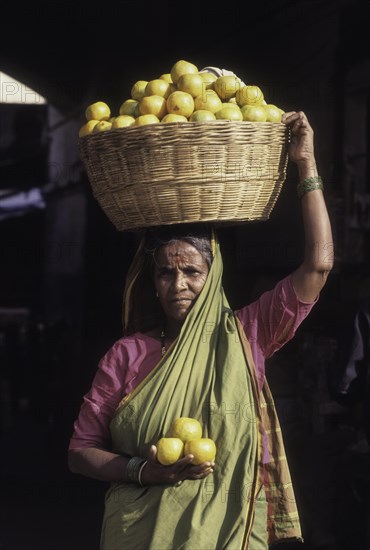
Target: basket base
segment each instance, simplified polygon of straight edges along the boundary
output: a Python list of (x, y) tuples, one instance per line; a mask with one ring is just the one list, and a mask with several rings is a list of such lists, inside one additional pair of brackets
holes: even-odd
[(263, 217), (250, 219), (224, 220), (205, 219), (199, 220), (183, 220), (176, 222), (166, 223), (164, 222), (159, 225), (159, 224), (134, 227), (126, 228), (128, 227), (121, 228), (117, 227), (116, 223), (114, 224), (117, 231), (127, 233), (140, 233), (153, 228), (174, 226), (177, 225), (198, 225), (202, 224), (207, 225), (211, 225), (219, 229), (237, 226), (241, 226), (261, 223), (269, 220), (271, 216), (265, 216)]

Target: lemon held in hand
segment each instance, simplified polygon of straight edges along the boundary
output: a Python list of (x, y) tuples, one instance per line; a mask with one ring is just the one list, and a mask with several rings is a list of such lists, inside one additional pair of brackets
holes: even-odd
[(172, 438), (173, 437), (178, 438), (184, 442), (184, 443), (192, 439), (198, 438), (202, 438), (202, 427), (199, 421), (196, 419), (188, 417), (179, 417), (173, 421), (170, 434)]
[(186, 442), (184, 446), (184, 454), (187, 455), (192, 454), (194, 457), (192, 464), (199, 465), (205, 462), (214, 462), (216, 455), (216, 447), (215, 443), (212, 439), (208, 438), (198, 438), (196, 439), (192, 439)]
[(157, 443), (157, 460), (163, 465), (171, 465), (178, 461), (179, 459), (183, 457), (184, 443), (178, 438), (172, 437), (167, 438), (161, 438)]

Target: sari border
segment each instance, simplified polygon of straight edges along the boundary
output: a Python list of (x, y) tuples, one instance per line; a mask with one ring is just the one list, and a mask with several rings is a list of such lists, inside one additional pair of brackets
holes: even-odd
[(250, 346), (242, 325), (239, 319), (235, 313), (232, 314), (234, 318), (240, 339), (241, 347), (243, 351), (247, 370), (250, 374), (253, 396), (256, 408), (258, 412), (258, 425), (256, 429), (257, 440), (255, 462), (255, 472), (253, 477), (254, 481), (253, 492), (251, 495), (251, 500), (247, 512), (247, 520), (242, 545), (242, 550), (247, 550), (251, 533), (253, 529), (255, 514), (255, 502), (258, 495), (263, 486), (262, 467), (261, 457), (262, 455), (262, 435), (261, 424), (262, 415), (260, 402), (258, 398), (258, 382), (256, 376), (255, 366)]

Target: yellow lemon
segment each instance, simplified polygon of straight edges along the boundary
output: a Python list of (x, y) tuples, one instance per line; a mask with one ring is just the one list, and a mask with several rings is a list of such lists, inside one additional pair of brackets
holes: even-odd
[(188, 122), (188, 120), (185, 116), (181, 115), (174, 114), (172, 113), (168, 113), (170, 114), (166, 114), (161, 120), (161, 122), (165, 123), (180, 122)]
[(112, 129), (117, 128), (132, 126), (135, 122), (135, 118), (131, 116), (127, 115), (120, 115), (116, 117), (112, 123)]
[(217, 78), (214, 83), (213, 87), (216, 92), (220, 98), (224, 100), (234, 97), (241, 86), (240, 81), (237, 76), (230, 75), (226, 75)]
[(200, 73), (199, 73), (203, 80), (206, 86), (206, 89), (213, 89), (214, 83), (217, 78), (217, 77), (215, 74), (207, 72), (202, 72)]
[(183, 74), (179, 79), (177, 83), (177, 89), (184, 92), (188, 93), (194, 98), (202, 94), (203, 90), (205, 90), (206, 86), (200, 74), (195, 74), (189, 73), (187, 74)]
[(266, 111), (264, 106), (262, 105), (246, 105), (241, 108), (241, 110), (244, 122), (245, 121), (256, 122), (265, 122), (267, 117)]
[(205, 122), (209, 121), (216, 120), (215, 114), (210, 111), (204, 110), (198, 110), (193, 112), (189, 118), (190, 122)]
[(173, 83), (172, 78), (170, 73), (163, 73), (159, 78), (166, 81), (166, 82)]
[(136, 118), (135, 121), (134, 125), (136, 126), (140, 126), (142, 125), (159, 123), (161, 121), (160, 120), (156, 115), (152, 114), (144, 114), (146, 115), (141, 115)]
[(178, 461), (183, 455), (184, 443), (178, 438), (161, 438), (157, 443), (157, 460), (163, 465), (171, 465)]
[(208, 438), (196, 438), (186, 442), (184, 448), (184, 455), (192, 454), (194, 457), (192, 464), (199, 465), (205, 462), (214, 462), (216, 455), (216, 444), (212, 439)]
[(82, 137), (88, 135), (92, 133), (94, 128), (99, 121), (97, 120), (88, 120), (79, 130), (79, 137)]
[(179, 91), (175, 91), (169, 95), (166, 101), (167, 109), (168, 113), (179, 114), (188, 117), (191, 115), (194, 110), (194, 100), (192, 96), (186, 92)]
[(139, 103), (139, 101), (132, 99), (126, 99), (121, 105), (119, 109), (119, 113), (120, 115), (137, 116), (136, 114)]
[(262, 90), (258, 86), (254, 85), (248, 85), (242, 87), (237, 91), (236, 96), (237, 103), (241, 107), (245, 105), (258, 105), (262, 104), (264, 100), (264, 96)]
[(156, 95), (162, 96), (167, 99), (167, 98), (173, 90), (170, 83), (162, 79), (154, 79), (149, 81), (145, 89), (145, 96)]
[(139, 106), (139, 110), (141, 115), (152, 114), (156, 116), (160, 119), (164, 117), (167, 113), (166, 100), (164, 97), (157, 95), (152, 95), (148, 96), (144, 96), (140, 102)]
[(223, 102), (221, 108), (227, 108), (236, 109), (240, 111), (240, 107), (235, 103), (229, 102)]
[(199, 73), (197, 66), (190, 62), (186, 60), (180, 60), (176, 62), (175, 62), (170, 71), (171, 77), (174, 84), (178, 84), (177, 83), (180, 77), (184, 74), (186, 74), (190, 73), (195, 74)]
[(236, 109), (232, 106), (225, 106), (215, 113), (216, 120), (244, 121), (243, 120), (243, 115), (240, 109)]
[(87, 121), (92, 120), (109, 120), (111, 113), (110, 107), (104, 101), (98, 101), (91, 104), (86, 108), (85, 112), (85, 116)]
[(93, 133), (103, 132), (109, 130), (111, 130), (112, 126), (112, 123), (106, 120), (101, 120), (94, 126)]
[(274, 105), (272, 104), (268, 104), (263, 106), (265, 110), (266, 114), (266, 121), (268, 122), (272, 122), (276, 123), (281, 122), (282, 114), (280, 109)]
[(214, 113), (218, 111), (222, 108), (222, 104), (221, 100), (217, 94), (212, 90), (206, 90), (202, 95), (198, 96), (194, 99), (195, 110), (205, 110), (210, 111)]
[(182, 440), (184, 443), (192, 439), (198, 438), (202, 438), (202, 427), (200, 423), (197, 419), (188, 417), (179, 417), (174, 420), (171, 427), (170, 436)]
[(139, 80), (134, 83), (134, 84), (131, 89), (131, 98), (135, 100), (139, 101), (144, 97), (146, 85), (148, 84), (148, 81), (144, 80)]

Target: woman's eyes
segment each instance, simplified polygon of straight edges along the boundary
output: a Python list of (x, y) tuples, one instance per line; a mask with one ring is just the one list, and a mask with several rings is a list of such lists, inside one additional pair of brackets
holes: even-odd
[(171, 274), (171, 270), (163, 268), (161, 269), (160, 269), (158, 273), (160, 277), (161, 276), (171, 275), (169, 274)]
[[(172, 269), (163, 268), (161, 270), (160, 268), (159, 273), (158, 273), (160, 277), (167, 277), (174, 276), (176, 275), (176, 271), (170, 270)], [(187, 268), (182, 270), (183, 274), (191, 276), (196, 276), (200, 274), (199, 270), (198, 270), (194, 268)]]

